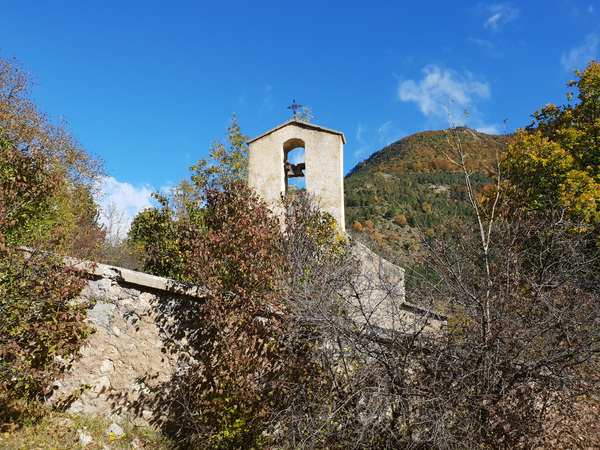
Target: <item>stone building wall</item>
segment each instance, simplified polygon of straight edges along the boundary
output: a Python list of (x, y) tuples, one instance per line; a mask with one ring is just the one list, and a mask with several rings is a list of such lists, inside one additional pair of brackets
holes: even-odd
[(405, 273), (404, 269), (393, 264), (375, 253), (363, 244), (356, 242), (353, 250), (354, 256), (360, 261), (360, 269), (355, 282), (353, 295), (349, 295), (351, 307), (348, 313), (357, 323), (369, 322), (371, 326), (406, 334), (420, 333), (427, 334), (434, 334), (442, 332), (446, 324), (446, 319), (438, 313), (429, 307), (406, 301), (405, 286)]
[[(200, 331), (193, 319), (195, 307), (207, 294), (203, 288), (117, 267), (78, 264), (89, 276), (87, 284), (76, 301), (94, 300), (94, 305), (88, 312), (87, 322), (96, 330), (86, 340), (81, 350), (81, 357), (71, 365), (64, 377), (56, 381), (50, 402), (68, 401), (68, 412), (127, 419), (135, 424), (161, 427), (176, 414), (177, 404), (173, 402), (174, 377), (194, 363), (193, 346), (188, 342), (197, 342), (196, 336)], [(367, 320), (383, 330), (388, 329), (410, 333), (416, 328), (421, 329), (425, 317), (431, 332), (438, 332), (444, 328), (444, 319), (405, 301), (404, 284), (404, 271), (357, 243), (354, 253), (361, 263), (355, 288), (360, 294), (358, 303), (350, 303), (348, 313), (358, 324)]]
[(88, 312), (87, 320), (95, 330), (85, 342), (81, 352), (81, 358), (74, 362), (64, 377), (55, 383), (51, 402), (70, 399), (68, 412), (124, 418), (141, 425), (161, 425), (166, 419), (172, 402), (169, 394), (172, 389), (171, 380), (174, 374), (188, 366), (193, 358), (187, 342), (196, 329), (186, 318), (194, 302), (202, 301), (205, 292), (201, 288), (130, 270), (102, 265), (98, 265), (88, 269), (90, 279), (77, 300), (91, 299), (96, 303)]
[(335, 218), (341, 229), (345, 230), (344, 192), (343, 181), (343, 147), (345, 140), (343, 133), (310, 123), (304, 123), (293, 119), (249, 141), (249, 186), (256, 190), (257, 194), (275, 211), (279, 213), (278, 207), (282, 196), (286, 191), (285, 187), (286, 179), (283, 166), (289, 152), (295, 148), (305, 148), (305, 166), (306, 191), (315, 198), (321, 210), (329, 213)]

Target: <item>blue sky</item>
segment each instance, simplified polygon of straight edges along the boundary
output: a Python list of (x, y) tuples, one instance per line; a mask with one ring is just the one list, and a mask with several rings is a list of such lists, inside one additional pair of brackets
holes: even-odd
[[(489, 133), (500, 133), (506, 117), (508, 133), (531, 122), (530, 115), (546, 103), (565, 103), (566, 83), (573, 78), (573, 69), (583, 69), (590, 59), (600, 59), (600, 8), (591, 1), (557, 0), (517, 2), (377, 1), (189, 1), (1, 0), (0, 50), (3, 57), (16, 57), (32, 71), (40, 83), (34, 95), (39, 106), (55, 118), (65, 117), (85, 148), (104, 159), (111, 176), (104, 188), (114, 201), (132, 214), (148, 203), (149, 194), (187, 177), (189, 166), (208, 153), (212, 140), (221, 140), (234, 112), (244, 133), (253, 138), (289, 119), (291, 100), (312, 108), (313, 122), (345, 133), (345, 172), (384, 146), (416, 132), (448, 126), (447, 108), (467, 126)], [(465, 121), (461, 116), (465, 107), (471, 116)]]

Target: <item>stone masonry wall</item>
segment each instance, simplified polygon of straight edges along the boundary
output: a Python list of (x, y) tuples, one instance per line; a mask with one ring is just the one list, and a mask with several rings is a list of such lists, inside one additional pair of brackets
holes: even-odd
[(356, 242), (353, 251), (355, 256), (360, 262), (360, 270), (357, 276), (354, 295), (350, 295), (354, 300), (348, 313), (356, 322), (361, 323), (367, 322), (384, 330), (394, 330), (405, 334), (420, 333), (428, 334), (441, 332), (445, 328), (446, 319), (431, 309), (406, 300), (405, 293), (405, 271), (372, 251), (363, 244)]
[(202, 301), (205, 292), (201, 288), (125, 269), (101, 265), (87, 269), (91, 278), (77, 300), (91, 299), (96, 301), (94, 307), (88, 311), (88, 321), (96, 331), (86, 340), (81, 351), (81, 358), (73, 363), (64, 378), (55, 382), (55, 391), (50, 401), (54, 402), (70, 398), (68, 412), (104, 416), (121, 417), (141, 425), (160, 425), (165, 422), (172, 403), (169, 393), (172, 389), (171, 380), (174, 374), (188, 366), (193, 358), (186, 341), (194, 332), (194, 324), (185, 319), (194, 302)]
[[(92, 300), (96, 303), (88, 312), (87, 322), (96, 330), (86, 340), (81, 350), (81, 357), (72, 364), (63, 378), (55, 382), (50, 402), (68, 401), (68, 412), (127, 419), (135, 424), (161, 427), (176, 415), (177, 405), (173, 400), (173, 378), (194, 363), (193, 347), (187, 342), (197, 342), (198, 325), (193, 319), (195, 306), (205, 298), (206, 292), (203, 288), (117, 267), (81, 263), (77, 265), (88, 274), (89, 280), (76, 301)], [(423, 318), (427, 319), (427, 327), (434, 333), (443, 329), (445, 320), (406, 302), (404, 296), (404, 271), (375, 254), (358, 243), (354, 252), (362, 264), (355, 288), (361, 291), (360, 300), (349, 313), (358, 323), (368, 320), (382, 329), (394, 329), (408, 333), (422, 327)]]

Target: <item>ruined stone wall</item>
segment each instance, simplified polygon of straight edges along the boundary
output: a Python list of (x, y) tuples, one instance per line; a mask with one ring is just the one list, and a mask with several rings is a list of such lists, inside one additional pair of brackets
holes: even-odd
[(369, 322), (373, 326), (406, 334), (421, 333), (439, 333), (444, 329), (447, 320), (429, 307), (406, 301), (405, 288), (405, 273), (404, 269), (393, 264), (372, 251), (363, 244), (356, 242), (353, 250), (354, 256), (360, 261), (360, 269), (354, 286), (355, 292), (348, 298), (354, 298), (348, 313), (357, 323)]
[[(194, 361), (193, 347), (187, 342), (198, 342), (199, 327), (194, 319), (198, 304), (204, 300), (206, 292), (203, 288), (125, 269), (103, 265), (78, 265), (88, 274), (89, 280), (76, 301), (94, 300), (94, 305), (88, 312), (87, 322), (96, 330), (86, 340), (81, 350), (81, 357), (72, 364), (63, 378), (56, 381), (50, 402), (68, 401), (68, 412), (127, 419), (135, 424), (161, 426), (176, 415), (177, 404), (173, 402), (174, 377), (191, 366)], [(416, 328), (422, 328), (424, 316), (432, 332), (438, 332), (444, 328), (444, 319), (405, 301), (404, 282), (404, 270), (388, 262), (358, 243), (354, 252), (360, 263), (360, 272), (354, 288), (360, 293), (357, 302), (350, 304), (348, 313), (359, 323), (366, 321), (382, 329), (391, 329), (410, 334)]]
[(101, 265), (88, 269), (90, 279), (76, 302), (86, 299), (95, 300), (95, 305), (88, 312), (87, 322), (96, 330), (85, 342), (81, 352), (81, 358), (73, 363), (64, 378), (56, 381), (50, 402), (69, 399), (68, 412), (124, 418), (141, 425), (162, 425), (171, 406), (172, 376), (189, 366), (193, 358), (187, 343), (196, 330), (186, 317), (195, 302), (203, 301), (204, 292), (201, 288), (125, 269)]

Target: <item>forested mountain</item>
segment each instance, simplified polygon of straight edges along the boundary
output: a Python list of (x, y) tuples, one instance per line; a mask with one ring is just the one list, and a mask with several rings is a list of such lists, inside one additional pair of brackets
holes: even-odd
[[(404, 138), (378, 151), (352, 169), (345, 179), (346, 228), (361, 231), (364, 237), (388, 247), (397, 253), (407, 255), (418, 234), (416, 228), (433, 229), (443, 224), (452, 217), (471, 214), (465, 202), (464, 174), (446, 157), (450, 148), (445, 130), (420, 132)], [(478, 192), (491, 182), (490, 173), (496, 166), (498, 158), (505, 154), (510, 135), (489, 135), (463, 127), (458, 130), (462, 148), (467, 155), (467, 164), (473, 173), (471, 180)]]

